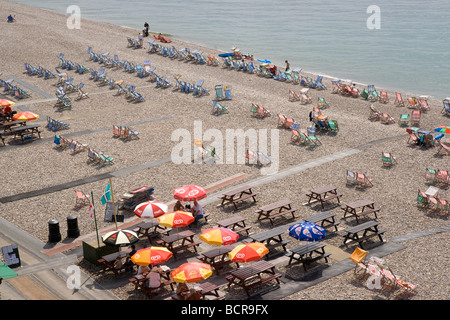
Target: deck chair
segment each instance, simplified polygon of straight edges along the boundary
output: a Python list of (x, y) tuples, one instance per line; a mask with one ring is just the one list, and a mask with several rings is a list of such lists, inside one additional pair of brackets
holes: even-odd
[(319, 138), (315, 136), (315, 127), (309, 126), (306, 131), (304, 130), (300, 130), (305, 136), (308, 143), (312, 144), (313, 146), (317, 146), (322, 144)]
[(262, 166), (267, 165), (271, 163), (271, 160), (270, 156), (267, 155), (262, 153), (263, 152), (256, 151), (257, 159), (257, 164), (258, 166)]
[(429, 204), (428, 196), (425, 193), (425, 192), (419, 189), (418, 192), (416, 200), (418, 205), (419, 205), (423, 207), (427, 207)]
[(380, 94), (380, 98), (379, 102), (382, 103), (387, 104), (389, 102), (389, 98), (387, 92), (385, 91), (381, 91)]
[(409, 137), (407, 143), (410, 144), (417, 144), (419, 140), (419, 138), (411, 128), (407, 128), (406, 130), (409, 135)]
[(298, 130), (291, 129), (292, 134), (291, 137), (291, 142), (295, 144), (296, 143), (304, 143), (305, 141), (302, 136), (299, 132)]
[(317, 105), (319, 109), (323, 109), (329, 107), (329, 102), (327, 101), (322, 97), (318, 97), (318, 100)]
[(114, 162), (114, 158), (110, 156), (107, 156), (101, 152), (96, 153), (98, 154), (100, 161), (101, 164), (106, 165), (112, 165)]
[(288, 100), (291, 102), (300, 101), (300, 99), (301, 99), (299, 94), (290, 89), (289, 90), (289, 96)]
[(374, 102), (379, 100), (380, 98), (380, 96), (375, 89), (374, 85), (368, 85), (368, 100)]
[(299, 84), (301, 79), (300, 77), (300, 73), (302, 69), (300, 68), (295, 68), (297, 69), (293, 69), (292, 72), (293, 83), (295, 84)]
[(419, 110), (413, 110), (411, 114), (411, 118), (410, 123), (411, 126), (419, 127), (420, 123), (421, 115), (421, 111)]
[(366, 256), (368, 255), (368, 251), (366, 251), (358, 247), (356, 247), (352, 254), (351, 253), (350, 258), (355, 264), (354, 274), (359, 276), (362, 270), (364, 274), (367, 266), (368, 260), (367, 262)]
[(329, 120), (328, 121), (328, 127), (330, 131), (335, 132), (339, 131), (339, 127), (338, 122), (339, 121), (331, 119)]
[(228, 113), (228, 107), (222, 105), (218, 102), (215, 100), (213, 100), (213, 112), (212, 112), (214, 115), (218, 115), (226, 113)]
[(415, 97), (412, 97), (408, 98), (408, 100), (409, 103), (408, 108), (413, 109), (417, 109), (419, 107), (419, 103), (417, 98)]
[(421, 110), (423, 111), (426, 112), (430, 110), (430, 107), (426, 98), (424, 97), (419, 97), (418, 99), (420, 111)]
[(400, 115), (399, 124), (401, 127), (406, 126), (409, 124), (410, 119), (410, 115), (408, 114), (402, 114)]
[(79, 190), (75, 190), (76, 196), (76, 201), (75, 206), (77, 207), (81, 207), (85, 205), (89, 205), (90, 203), (90, 196), (84, 193), (83, 191)]
[(256, 164), (257, 162), (257, 156), (256, 152), (251, 151), (247, 149), (246, 152), (245, 158), (246, 164)]
[(226, 100), (230, 100), (232, 99), (231, 90), (231, 86), (227, 85), (229, 86), (224, 86), (224, 92), (225, 98)]
[(391, 166), (397, 162), (395, 157), (389, 152), (382, 152), (382, 160), (383, 166)]
[(308, 104), (312, 103), (312, 99), (311, 98), (308, 94), (309, 88), (302, 88), (300, 91), (300, 103), (304, 105), (304, 104)]
[(403, 107), (405, 106), (405, 102), (404, 100), (399, 92), (397, 92), (395, 93), (396, 97), (394, 104), (395, 106), (399, 107)]
[(442, 108), (441, 113), (445, 115), (450, 116), (450, 98), (447, 98), (443, 100), (443, 110)]
[(224, 97), (223, 89), (223, 85), (216, 85), (215, 88), (216, 96), (216, 100), (222, 100), (226, 97)]
[(85, 92), (81, 89), (84, 87), (84, 83), (82, 81), (77, 87), (78, 92), (78, 96), (77, 96), (76, 100), (80, 100), (84, 98), (89, 98), (88, 93)]
[(450, 184), (450, 178), (449, 174), (447, 170), (438, 169), (438, 170), (436, 174), (436, 182), (440, 183), (441, 184), (446, 185)]
[(356, 184), (357, 182), (357, 177), (356, 173), (352, 171), (347, 169), (346, 172), (346, 183), (352, 185)]
[(449, 146), (446, 144), (440, 141), (438, 141), (439, 146), (437, 147), (439, 148), (437, 152), (436, 151), (436, 155), (440, 155), (442, 151), (442, 153), (447, 153), (445, 154), (450, 155), (450, 146)]
[(368, 119), (372, 121), (377, 121), (381, 119), (382, 113), (381, 113), (374, 108), (373, 104), (368, 108), (370, 108), (370, 112), (369, 117)]
[(386, 124), (391, 124), (395, 123), (395, 119), (393, 117), (386, 113), (382, 113), (381, 117), (380, 119), (381, 123)]
[(442, 214), (446, 215), (450, 213), (449, 208), (449, 204), (447, 200), (443, 199), (437, 199), (437, 206), (436, 211)]
[(372, 182), (373, 180), (372, 178), (368, 178), (364, 173), (357, 172), (357, 178), (356, 176), (357, 183), (359, 186), (364, 187), (371, 187), (373, 186)]

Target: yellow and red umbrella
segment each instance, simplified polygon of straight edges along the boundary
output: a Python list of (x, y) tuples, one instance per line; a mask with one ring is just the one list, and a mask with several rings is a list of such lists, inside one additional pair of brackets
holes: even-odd
[(239, 245), (230, 252), (229, 253), (230, 258), (233, 262), (242, 263), (253, 261), (261, 258), (269, 252), (267, 248), (263, 243), (255, 242), (252, 242)]
[(171, 277), (175, 282), (186, 283), (196, 282), (201, 281), (207, 278), (212, 275), (212, 269), (210, 265), (205, 263), (195, 262), (188, 262), (183, 264), (171, 272)]
[(157, 218), (158, 217), (162, 215), (168, 211), (168, 206), (165, 204), (161, 202), (157, 201), (147, 201), (137, 205), (134, 211), (135, 215), (142, 218), (147, 217)]
[(18, 113), (13, 116), (13, 120), (26, 121), (35, 120), (39, 118), (40, 117), (39, 115), (29, 111), (24, 111)]
[(14, 102), (6, 99), (0, 99), (0, 106), (3, 107), (11, 106), (15, 104)]
[(166, 227), (173, 228), (184, 227), (188, 225), (194, 221), (195, 220), (193, 216), (192, 217), (192, 213), (178, 210), (179, 211), (169, 212), (159, 217), (158, 218), (159, 224)]
[(134, 264), (143, 266), (152, 265), (156, 265), (167, 261), (173, 254), (167, 248), (163, 247), (152, 247), (154, 246), (138, 250), (136, 252), (131, 258), (131, 260)]
[(227, 228), (223, 228), (218, 227), (214, 228), (205, 229), (200, 236), (200, 239), (204, 241), (209, 244), (216, 245), (227, 245), (235, 243), (238, 239), (239, 238), (239, 234)]
[(174, 190), (174, 198), (181, 201), (189, 201), (200, 200), (207, 197), (206, 191), (204, 188), (197, 185), (187, 185), (182, 187), (181, 187)]

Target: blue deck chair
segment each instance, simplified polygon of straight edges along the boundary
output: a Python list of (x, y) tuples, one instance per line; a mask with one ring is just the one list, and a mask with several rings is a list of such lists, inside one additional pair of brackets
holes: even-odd
[(215, 86), (216, 98), (217, 100), (221, 100), (224, 99), (223, 86), (223, 85), (219, 84), (221, 85), (217, 85)]
[(441, 112), (442, 114), (446, 115), (450, 115), (450, 98), (447, 98), (443, 100), (443, 106), (444, 106)]
[(224, 86), (224, 90), (225, 98), (226, 100), (230, 100), (232, 99), (231, 90), (231, 86)]
[(223, 106), (218, 102), (215, 100), (213, 100), (213, 111), (212, 113), (216, 115), (219, 115), (224, 113), (228, 113), (228, 107)]

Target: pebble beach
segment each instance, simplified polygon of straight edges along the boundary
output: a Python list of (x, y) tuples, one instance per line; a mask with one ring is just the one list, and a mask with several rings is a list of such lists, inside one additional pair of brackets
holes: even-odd
[[(321, 211), (318, 205), (304, 205), (310, 189), (333, 184), (342, 195), (341, 204), (363, 199), (371, 199), (381, 209), (377, 219), (385, 232), (383, 241), (388, 242), (400, 236), (448, 227), (448, 216), (427, 210), (417, 205), (417, 191), (430, 187), (425, 178), (425, 168), (450, 170), (450, 155), (436, 155), (437, 147), (425, 148), (407, 143), (409, 134), (398, 123), (401, 114), (411, 113), (411, 108), (394, 106), (395, 93), (386, 88), (390, 101), (384, 104), (332, 93), (332, 79), (323, 78), (328, 90), (309, 89), (312, 104), (303, 105), (289, 100), (289, 89), (300, 93), (301, 85), (266, 78), (224, 67), (221, 58), (219, 67), (166, 57), (156, 53), (149, 53), (147, 41), (153, 38), (153, 33), (144, 40), (144, 48), (136, 49), (128, 47), (127, 37), (137, 38), (139, 30), (82, 19), (80, 29), (67, 29), (67, 16), (44, 10), (0, 0), (2, 12), (15, 14), (17, 21), (13, 23), (2, 22), (1, 52), (0, 67), (1, 79), (6, 80), (12, 77), (48, 95), (43, 95), (33, 91), (31, 98), (15, 99), (0, 90), (1, 97), (15, 101), (14, 110), (30, 110), (40, 115), (40, 119), (32, 121), (41, 125), (41, 138), (21, 144), (6, 136), (6, 146), (0, 146), (2, 197), (7, 197), (112, 172), (123, 172), (112, 179), (114, 195), (117, 199), (130, 190), (146, 185), (155, 188), (153, 196), (159, 201), (169, 203), (173, 201), (173, 190), (183, 185), (194, 184), (206, 187), (234, 176), (246, 174), (245, 178), (229, 184), (227, 188), (261, 179), (261, 168), (243, 163), (228, 163), (224, 160), (232, 150), (217, 147), (218, 156), (225, 163), (199, 164), (188, 163), (176, 164), (169, 160), (151, 166), (147, 164), (170, 158), (173, 150), (179, 143), (178, 129), (190, 132), (193, 146), (194, 140), (194, 123), (201, 123), (202, 133), (209, 129), (219, 131), (225, 138), (227, 130), (257, 130), (268, 138), (267, 152), (278, 150), (278, 169), (268, 181), (253, 188), (258, 194), (258, 204), (241, 206), (238, 212), (252, 227), (251, 232), (255, 234), (272, 228), (268, 221), (259, 222), (255, 212), (258, 206), (289, 198), (297, 208), (296, 221)], [(143, 102), (130, 102), (122, 95), (90, 79), (90, 75), (66, 71), (76, 84), (82, 82), (89, 99), (74, 100), (70, 110), (59, 111), (55, 106), (56, 100), (57, 79), (45, 79), (25, 73), (24, 63), (54, 71), (59, 67), (58, 55), (64, 52), (64, 58), (96, 70), (103, 66), (89, 59), (88, 46), (96, 53), (107, 53), (138, 65), (149, 59), (158, 74), (166, 76), (173, 86), (161, 89), (147, 79), (115, 68), (106, 68), (107, 76), (133, 86), (146, 98)], [(97, 209), (99, 230), (111, 228), (113, 224), (102, 220), (104, 207), (99, 202), (108, 180), (99, 180), (63, 190), (0, 204), (0, 216), (36, 238), (47, 243), (49, 219), (57, 219), (64, 231), (66, 216), (77, 215), (81, 235), (95, 237), (94, 225), (88, 214), (88, 206), (75, 209), (75, 189), (94, 194)], [(389, 266), (406, 280), (417, 285), (416, 293), (406, 299), (419, 300), (447, 300), (449, 296), (449, 233), (445, 231), (398, 242), (406, 248), (384, 257)], [(389, 295), (369, 289), (349, 271), (283, 298), (287, 300), (364, 300), (393, 299)], [(281, 113), (296, 120), (304, 130), (311, 125), (309, 114), (320, 96), (330, 103), (322, 112), (339, 123), (338, 133), (317, 132), (321, 145), (313, 147), (291, 143), (291, 130), (279, 128), (277, 114)], [(70, 128), (57, 133), (63, 136), (73, 134), (72, 138), (114, 158), (113, 165), (99, 167), (88, 162), (87, 150), (77, 153), (58, 149), (53, 142), (55, 133), (45, 128), (47, 116), (70, 124)], [(450, 125), (450, 118), (441, 114), (443, 97), (429, 97), (428, 102), (431, 109), (421, 116), (420, 128), (426, 130)], [(203, 210), (210, 213), (209, 222), (192, 228), (198, 234), (205, 228), (214, 227), (214, 222), (237, 214), (231, 208), (218, 206), (221, 202), (209, 199)], [(212, 114), (216, 84), (231, 86), (232, 99), (222, 102), (230, 112), (218, 116)], [(176, 90), (174, 78), (178, 74), (182, 80), (193, 83), (203, 80), (209, 95), (197, 96)], [(346, 184), (346, 170), (362, 172), (372, 179), (373, 187), (360, 188)], [(169, 36), (172, 42), (164, 45), (201, 51), (204, 56), (218, 56), (221, 52)], [(112, 125), (127, 125), (139, 133), (139, 139), (124, 141), (113, 137)], [(387, 125), (368, 119), (371, 104), (378, 110), (393, 116), (397, 123)], [(111, 290), (121, 299), (146, 299), (146, 295), (134, 293), (131, 283)], [(330, 236), (322, 241), (350, 255), (356, 246), (342, 246), (342, 237), (330, 230)], [(340, 219), (339, 232), (355, 224), (354, 219), (342, 219), (343, 213), (339, 206), (326, 207)], [(100, 282), (114, 281), (113, 277), (98, 274), (96, 268), (81, 260), (79, 265)], [(254, 118), (250, 111), (252, 102), (271, 110), (271, 116), (263, 119)], [(385, 150), (396, 156), (397, 164), (391, 167), (382, 166), (381, 155)], [(277, 178), (277, 174), (308, 162), (312, 163), (310, 168)], [(241, 299), (242, 292), (224, 287), (229, 300)], [(449, 187), (440, 187), (439, 197), (450, 201)], [(354, 149), (351, 154), (330, 160), (326, 157)], [(133, 212), (123, 210), (126, 222), (136, 218)], [(285, 265), (279, 265), (281, 273), (295, 272)], [(450, 144), (450, 135), (446, 134), (441, 141)], [(356, 84), (361, 92), (368, 85)], [(331, 254), (328, 265), (337, 262)], [(295, 240), (291, 240), (290, 246), (301, 245)], [(272, 142), (271, 132), (280, 138)], [(314, 79), (317, 75), (301, 73)], [(280, 217), (280, 224), (290, 222)], [(234, 143), (235, 158), (239, 150)], [(165, 30), (150, 30), (157, 34)], [(403, 92), (404, 100), (410, 96)], [(319, 164), (316, 159), (326, 159)]]

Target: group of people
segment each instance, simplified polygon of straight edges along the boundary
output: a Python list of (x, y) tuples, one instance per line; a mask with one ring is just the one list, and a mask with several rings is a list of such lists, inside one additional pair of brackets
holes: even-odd
[(204, 214), (203, 208), (197, 200), (194, 200), (194, 204), (192, 208), (191, 208), (189, 204), (186, 204), (184, 207), (180, 201), (177, 201), (173, 209), (175, 211), (182, 211), (191, 212), (194, 218), (194, 223), (198, 223), (199, 219), (203, 218)]

